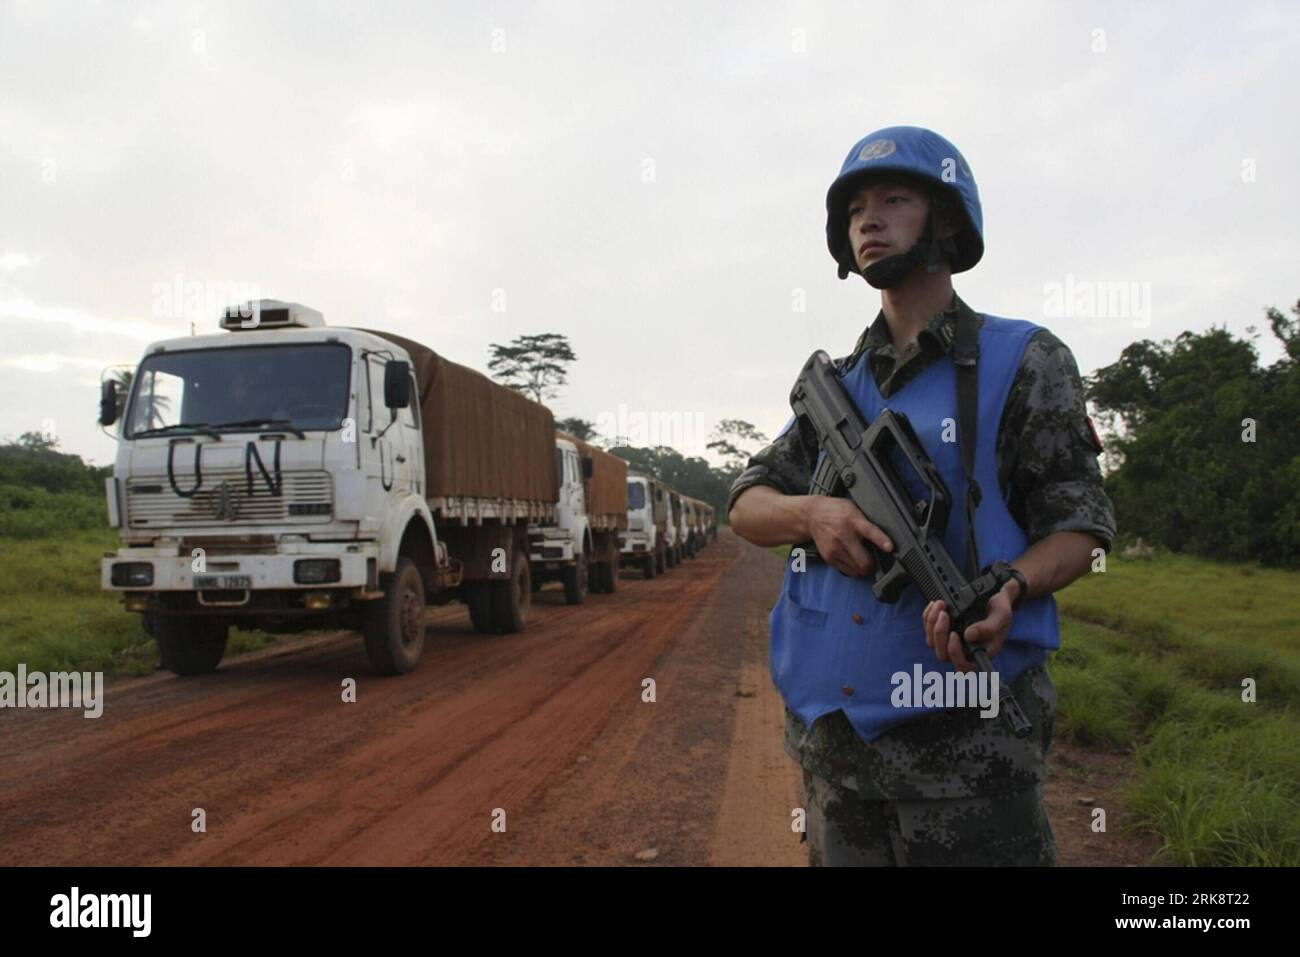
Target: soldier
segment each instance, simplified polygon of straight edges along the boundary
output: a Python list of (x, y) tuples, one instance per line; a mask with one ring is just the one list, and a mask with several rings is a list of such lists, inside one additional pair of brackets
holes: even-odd
[[(934, 131), (894, 126), (871, 134), (855, 144), (827, 195), (827, 242), (843, 280), (852, 271), (881, 291), (882, 309), (836, 369), (868, 422), (887, 407), (906, 414), (951, 491), (954, 507), (942, 540), (956, 563), (1009, 561), (1014, 568), (990, 604), (987, 618), (967, 629), (967, 641), (983, 646), (1034, 727), (1024, 738), (972, 707), (901, 707), (894, 696), (897, 677), (918, 666), (945, 675), (972, 670), (941, 603), (926, 604), (913, 584), (894, 605), (877, 602), (872, 591), (873, 560), (866, 541), (888, 552), (893, 543), (846, 498), (806, 495), (820, 450), (793, 420), (773, 443), (753, 457), (730, 491), (729, 512), (734, 531), (759, 546), (815, 542), (823, 561), (791, 562), (772, 619), (772, 676), (786, 703), (786, 750), (803, 768), (811, 865), (1053, 865), (1056, 845), (1043, 803), (1045, 760), (1051, 739), (1057, 695), (1044, 663), (1060, 639), (1054, 592), (1089, 570), (1097, 549), (1110, 550), (1116, 529), (1097, 463), (1101, 443), (1086, 414), (1083, 387), (1071, 350), (1041, 325), (974, 312), (953, 291), (951, 275), (974, 267), (983, 254), (982, 211), (972, 173), (957, 148)], [(957, 354), (975, 357), (971, 398), (958, 400)]]

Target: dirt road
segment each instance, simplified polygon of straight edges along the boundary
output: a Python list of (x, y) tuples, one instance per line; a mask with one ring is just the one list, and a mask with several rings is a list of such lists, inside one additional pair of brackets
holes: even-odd
[[(529, 629), (518, 636), (475, 635), (459, 604), (431, 611), (424, 658), (414, 672), (396, 679), (372, 676), (357, 635), (301, 637), (226, 663), (213, 675), (185, 680), (166, 674), (108, 682), (102, 718), (87, 721), (79, 711), (0, 711), (0, 841), (8, 864), (80, 865), (197, 864), (534, 864), (805, 865), (807, 851), (791, 828), (791, 811), (803, 803), (799, 770), (781, 751), (783, 708), (768, 674), (767, 616), (780, 586), (781, 558), (743, 543), (723, 528), (716, 544), (652, 582), (625, 572), (618, 594), (591, 596), (583, 606), (567, 606), (554, 585), (535, 596)], [(1113, 762), (1091, 779), (1075, 753), (1068, 774), (1055, 774), (1049, 800), (1064, 864), (1143, 862), (1130, 843), (1091, 833), (1077, 795), (1108, 794), (1118, 772)], [(343, 702), (342, 686), (348, 677), (356, 680), (357, 702)], [(195, 809), (202, 809), (206, 831), (194, 831)]]
[[(618, 594), (591, 596), (583, 606), (567, 606), (553, 586), (535, 596), (533, 619), (523, 635), (484, 637), (471, 631), (464, 608), (454, 605), (431, 612), (424, 657), (414, 673), (387, 680), (371, 676), (358, 637), (345, 635), (295, 639), (229, 662), (203, 679), (178, 679), (166, 674), (108, 682), (102, 718), (87, 721), (80, 712), (23, 710), (0, 713), (0, 835), (8, 864), (293, 864), (638, 863), (637, 852), (662, 864), (806, 863), (806, 852), (790, 829), (791, 811), (799, 802), (798, 770), (780, 753), (780, 704), (766, 678), (766, 613), (779, 586), (780, 559), (739, 542), (724, 529), (715, 544), (652, 582), (626, 572)], [(357, 702), (342, 701), (345, 678), (356, 678)], [(206, 815), (206, 833), (192, 830), (195, 808)], [(653, 702), (646, 701), (645, 679), (654, 679)]]

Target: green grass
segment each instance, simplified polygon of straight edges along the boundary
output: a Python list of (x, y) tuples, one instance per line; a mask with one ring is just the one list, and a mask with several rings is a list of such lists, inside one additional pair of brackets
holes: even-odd
[[(157, 645), (142, 631), (140, 614), (125, 612), (120, 596), (100, 590), (100, 558), (117, 546), (117, 531), (107, 527), (102, 502), (77, 495), (44, 493), (21, 500), (26, 507), (15, 508), (13, 500), (0, 497), (0, 528), (18, 535), (0, 535), (0, 671), (14, 672), (20, 662), (30, 671), (85, 670), (119, 674), (146, 675), (158, 667)], [(262, 631), (231, 630), (227, 656), (267, 645), (276, 639)]]
[[(1124, 797), (1140, 826), (1162, 838), (1161, 862), (1182, 865), (1300, 865), (1300, 631), (1300, 573), (1220, 564), (1182, 556), (1163, 555), (1149, 561), (1126, 561), (1110, 555), (1105, 574), (1089, 574), (1058, 595), (1063, 623), (1062, 649), (1050, 663), (1060, 696), (1058, 732), (1083, 744), (1135, 749), (1139, 773)], [(1243, 679), (1254, 679), (1256, 702), (1243, 702)]]
[[(1212, 562), (1191, 557), (1160, 554), (1149, 560), (1125, 560), (1111, 554), (1104, 573), (1089, 573), (1056, 596), (1061, 609), (1062, 647), (1049, 664), (1059, 695), (1056, 733), (1085, 746), (1134, 751), (1138, 775), (1122, 797), (1139, 829), (1156, 835), (1163, 843), (1157, 862), (1190, 866), (1300, 865), (1300, 608), (1300, 573)], [(1243, 679), (1254, 681), (1256, 701), (1243, 702)], [(771, 550), (787, 557), (789, 546)]]

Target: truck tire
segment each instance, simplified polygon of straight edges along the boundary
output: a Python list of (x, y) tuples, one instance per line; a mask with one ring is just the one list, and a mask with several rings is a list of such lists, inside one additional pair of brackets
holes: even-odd
[(656, 571), (661, 574), (665, 573), (667, 569), (666, 551), (666, 547), (661, 547), (656, 551), (655, 560)]
[(643, 576), (646, 580), (650, 580), (655, 577), (658, 563), (656, 554), (652, 553), (645, 556), (643, 562)]
[(608, 594), (615, 594), (618, 590), (618, 584), (619, 568), (617, 560), (610, 562), (602, 563), (601, 567), (602, 571), (602, 592)]
[(572, 605), (583, 604), (589, 590), (589, 569), (588, 556), (585, 552), (576, 556), (574, 565), (565, 567), (563, 574), (563, 581), (566, 603)]
[(479, 634), (496, 634), (496, 629), (492, 612), (491, 587), (492, 583), (487, 581), (472, 581), (462, 584), (462, 599), (468, 607), (472, 626)]
[(497, 633), (508, 634), (522, 632), (525, 628), (526, 619), (531, 605), (531, 578), (528, 558), (517, 548), (514, 553), (512, 574), (509, 579), (490, 582), (493, 623)]
[(216, 669), (223, 657), (227, 642), (229, 626), (223, 619), (199, 616), (155, 615), (152, 621), (153, 634), (159, 649), (161, 666), (179, 676), (190, 676), (208, 673)]
[(409, 672), (419, 660), (423, 648), (425, 633), (425, 593), (423, 580), (414, 562), (407, 557), (399, 557), (395, 573), (380, 578), (385, 597), (368, 603), (363, 613), (363, 630), (367, 655), (374, 670), (381, 675), (395, 675)]

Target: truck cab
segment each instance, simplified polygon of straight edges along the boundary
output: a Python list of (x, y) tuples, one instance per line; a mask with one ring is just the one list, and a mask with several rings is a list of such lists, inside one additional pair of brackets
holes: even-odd
[[(262, 300), (226, 310), (220, 333), (154, 342), (131, 377), (125, 397), (108, 381), (101, 392), (100, 424), (118, 426), (116, 459), (106, 486), (110, 524), (120, 529), (121, 548), (102, 559), (102, 588), (123, 594), (125, 608), (143, 614), (145, 628), (157, 641), (163, 666), (182, 676), (212, 671), (221, 661), (231, 625), (281, 632), (333, 626), (361, 630), (373, 668), (384, 675), (412, 669), (423, 649), (425, 601), (480, 596), (470, 613), (480, 631), (521, 630), (528, 588), (526, 554), (491, 583), (478, 568), (493, 559), (487, 544), (510, 544), (509, 537), (483, 540), (494, 513), (513, 506), (508, 499), (456, 499), (457, 506), (479, 516), (473, 529), (452, 529), (455, 555), (434, 522), (426, 467), (426, 431), (465, 432), (424, 421), (419, 385), (408, 350), (384, 334), (325, 325), (322, 314), (301, 304)], [(545, 515), (554, 497), (527, 506)], [(501, 402), (527, 402), (511, 393)]]
[(667, 496), (664, 486), (657, 479), (633, 473), (628, 479), (627, 529), (619, 534), (620, 562), (623, 567), (639, 567), (647, 580), (666, 570), (667, 532)]
[(556, 435), (555, 462), (559, 494), (555, 524), (529, 526), (530, 557), (534, 591), (548, 580), (562, 580), (567, 603), (580, 604), (587, 596), (589, 585), (589, 564), (592, 550), (590, 529), (587, 515), (584, 479), (590, 476), (591, 460), (582, 456), (574, 441)]

